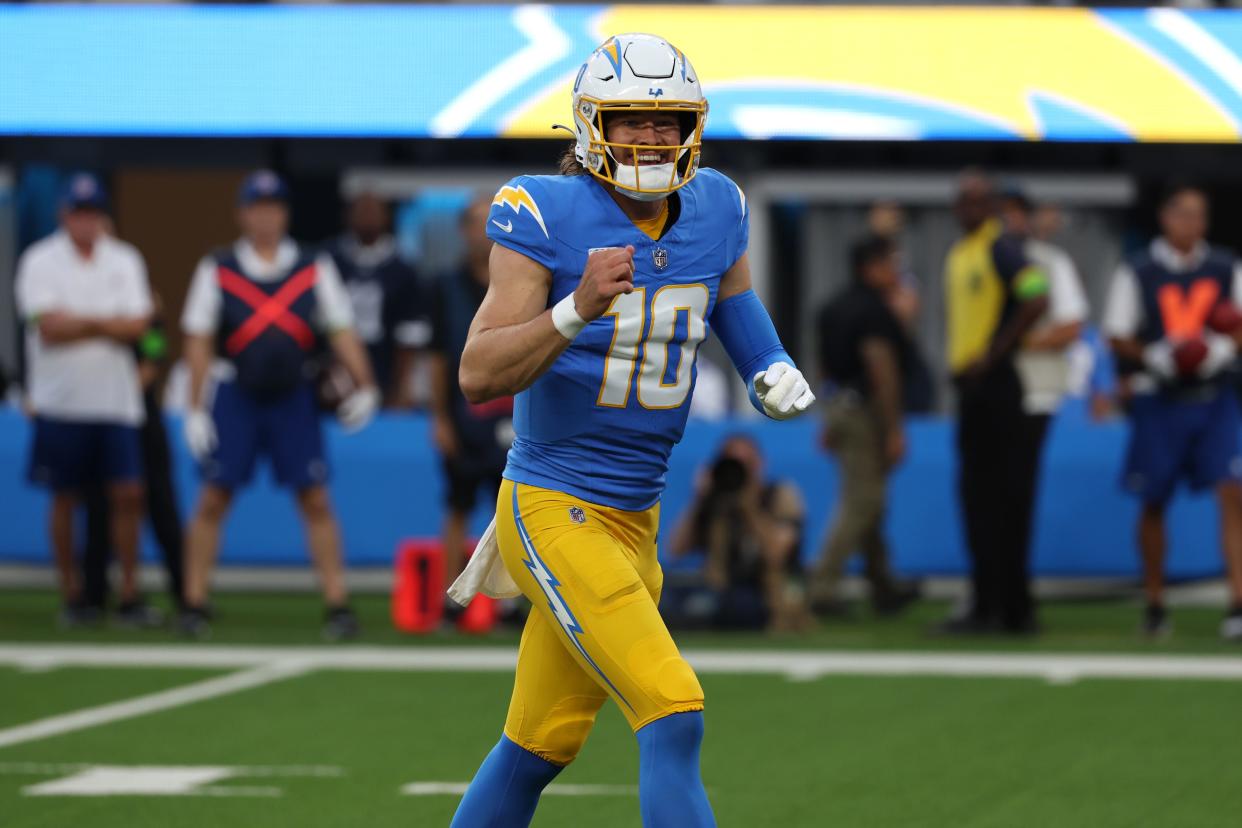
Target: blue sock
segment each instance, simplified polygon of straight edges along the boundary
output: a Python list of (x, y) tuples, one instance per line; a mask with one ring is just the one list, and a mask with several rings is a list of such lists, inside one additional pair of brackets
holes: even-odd
[(702, 711), (670, 714), (641, 728), (636, 734), (640, 751), (640, 804), (644, 828), (713, 828), (716, 824), (700, 775), (699, 754), (704, 728)]
[(486, 758), (471, 782), (452, 820), (450, 828), (526, 828), (531, 822), (542, 791), (563, 768), (530, 753), (503, 735)]

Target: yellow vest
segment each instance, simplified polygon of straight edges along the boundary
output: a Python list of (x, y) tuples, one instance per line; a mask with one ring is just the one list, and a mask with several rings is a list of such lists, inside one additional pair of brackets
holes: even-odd
[(999, 220), (990, 219), (972, 233), (955, 243), (947, 256), (944, 279), (947, 321), (947, 357), (950, 370), (955, 374), (986, 354), (1003, 313), (1008, 290), (995, 267), (992, 249), (1002, 230)]

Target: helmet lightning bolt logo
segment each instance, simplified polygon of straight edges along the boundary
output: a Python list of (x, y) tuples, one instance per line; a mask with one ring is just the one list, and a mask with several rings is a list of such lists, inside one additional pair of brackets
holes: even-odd
[(516, 187), (505, 185), (497, 194), (492, 202), (493, 206), (507, 206), (519, 215), (523, 208), (532, 215), (539, 225), (546, 237), (550, 238), (540, 211), (534, 200), (526, 189), (520, 185)]
[(514, 484), (512, 500), (513, 517), (527, 556), (522, 562), (539, 585), (545, 596), (553, 616), (566, 635), (569, 641), (618, 699), (633, 711), (633, 707), (587, 652), (580, 638), (584, 631), (558, 588), (563, 585), (549, 569), (534, 547), (520, 514), (517, 488)]
[(620, 83), (622, 73), (621, 60), (622, 56), (619, 42), (615, 38), (611, 38), (610, 40), (601, 45), (597, 51), (605, 56), (610, 63), (614, 71), (614, 75), (618, 83)]

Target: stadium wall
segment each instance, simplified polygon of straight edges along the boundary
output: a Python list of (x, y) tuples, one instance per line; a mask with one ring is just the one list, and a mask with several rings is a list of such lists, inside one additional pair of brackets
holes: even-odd
[[(1054, 424), (1045, 458), (1036, 529), (1035, 572), (1040, 575), (1129, 576), (1138, 572), (1132, 536), (1136, 507), (1116, 483), (1125, 441), (1124, 422), (1094, 423), (1072, 402)], [(442, 487), (439, 462), (433, 451), (427, 420), (421, 416), (382, 416), (364, 432), (347, 437), (332, 423), (326, 433), (334, 474), (332, 492), (340, 514), (349, 564), (386, 567), (401, 539), (437, 536), (441, 518)], [(923, 419), (909, 424), (910, 457), (894, 478), (890, 523), (895, 565), (903, 574), (966, 574), (966, 561), (956, 497), (952, 422), (940, 419)], [(803, 491), (809, 509), (804, 559), (814, 558), (831, 513), (838, 484), (831, 463), (817, 447), (818, 423), (810, 418), (786, 423), (745, 421), (718, 423), (692, 422), (681, 445), (673, 453), (661, 522), (666, 533), (688, 500), (698, 466), (709, 460), (723, 435), (739, 430), (753, 434), (764, 448), (770, 473), (793, 480)], [(291, 501), (260, 472), (258, 483), (240, 496), (224, 532), (221, 562), (236, 565), (306, 565), (304, 539)], [(0, 527), (0, 562), (51, 563), (43, 519), (48, 498), (23, 480), (30, 423), (11, 408), (0, 415)], [(1209, 499), (1181, 497), (1172, 509), (1169, 573), (1174, 578), (1213, 577), (1221, 572), (1216, 520)], [(179, 438), (179, 423), (170, 423), (180, 500), (187, 513), (197, 490), (194, 468)], [(483, 507), (474, 515), (474, 531), (481, 530), (491, 515)], [(143, 556), (156, 560), (148, 538)]]

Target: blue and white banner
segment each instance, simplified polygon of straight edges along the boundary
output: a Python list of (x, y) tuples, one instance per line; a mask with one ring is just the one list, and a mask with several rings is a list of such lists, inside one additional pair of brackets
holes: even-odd
[(708, 137), (902, 140), (1237, 141), (1242, 133), (1242, 13), (1230, 10), (1187, 12), (1171, 9), (895, 8), (602, 5), (434, 6), (125, 6), (29, 4), (0, 6), (0, 135), (553, 137), (552, 123), (569, 121), (569, 89), (586, 55), (618, 31), (655, 31), (687, 53), (700, 74), (710, 105)]

